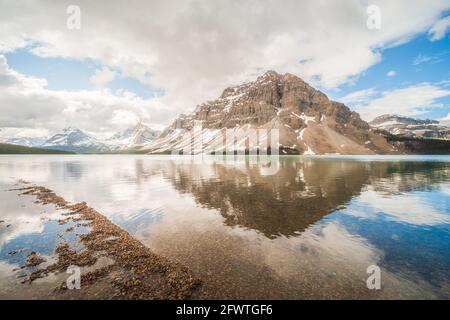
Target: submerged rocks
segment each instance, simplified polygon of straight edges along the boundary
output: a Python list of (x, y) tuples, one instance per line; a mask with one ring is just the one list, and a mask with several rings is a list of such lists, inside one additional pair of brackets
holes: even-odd
[[(131, 299), (182, 299), (189, 298), (201, 281), (194, 277), (186, 267), (155, 254), (149, 249), (125, 231), (114, 224), (104, 216), (83, 202), (74, 204), (69, 203), (49, 189), (41, 186), (31, 186), (22, 189), (23, 193), (37, 197), (37, 202), (44, 204), (54, 203), (58, 209), (65, 210), (63, 222), (84, 220), (76, 225), (85, 225), (90, 227), (90, 231), (85, 234), (76, 234), (84, 249), (78, 252), (72, 249), (68, 243), (62, 242), (55, 248), (56, 262), (44, 268), (33, 271), (23, 282), (31, 282), (50, 273), (64, 273), (69, 266), (88, 267), (95, 267), (100, 259), (108, 258), (109, 264), (83, 273), (81, 277), (82, 285), (89, 286), (108, 278), (106, 282), (113, 285), (114, 292), (110, 292), (108, 298)], [(46, 260), (31, 252), (27, 259), (27, 267), (37, 267)], [(67, 289), (64, 283), (56, 289), (60, 292)], [(73, 232), (74, 227), (66, 228), (66, 232)]]
[(27, 257), (26, 264), (27, 267), (35, 267), (46, 261), (47, 260), (39, 256), (36, 252), (33, 251), (29, 253)]

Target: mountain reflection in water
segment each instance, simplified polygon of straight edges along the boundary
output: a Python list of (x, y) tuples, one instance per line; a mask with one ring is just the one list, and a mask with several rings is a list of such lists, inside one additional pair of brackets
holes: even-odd
[(389, 194), (422, 190), (434, 190), (435, 184), (449, 178), (450, 164), (431, 162), (372, 162), (350, 161), (316, 160), (308, 159), (300, 162), (295, 158), (283, 158), (276, 175), (263, 176), (259, 173), (258, 166), (250, 166), (248, 159), (243, 166), (237, 167), (213, 163), (210, 170), (214, 172), (214, 177), (202, 177), (202, 168), (198, 166), (178, 166), (162, 169), (166, 178), (173, 182), (176, 189), (183, 193), (190, 193), (200, 205), (215, 209), (224, 217), (224, 224), (231, 226), (238, 225), (259, 231), (271, 239), (280, 235), (291, 236), (302, 232), (310, 225), (332, 212), (343, 207), (354, 197), (371, 186), (379, 193)]
[[(279, 158), (277, 174), (267, 175), (262, 164), (245, 158), (238, 160), (218, 158), (200, 162), (181, 157), (174, 159), (169, 156), (6, 156), (0, 157), (0, 182), (7, 185), (20, 178), (52, 189), (69, 201), (85, 201), (158, 253), (183, 263), (203, 279), (203, 285), (198, 293), (198, 298), (410, 298), (450, 298), (450, 157), (394, 157), (315, 158), (292, 156)], [(367, 266), (377, 264), (382, 270), (382, 290), (372, 291), (366, 288)], [(13, 242), (41, 229), (31, 230), (29, 226), (21, 234), (1, 235), (3, 245)], [(10, 207), (9, 212), (2, 212), (3, 218), (14, 213)]]

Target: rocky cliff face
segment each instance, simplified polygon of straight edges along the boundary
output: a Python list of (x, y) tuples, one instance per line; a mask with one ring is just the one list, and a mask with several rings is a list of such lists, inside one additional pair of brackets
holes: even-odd
[[(360, 118), (358, 113), (350, 111), (344, 104), (329, 100), (326, 95), (315, 89), (299, 78), (291, 74), (281, 75), (273, 71), (269, 71), (252, 82), (227, 88), (217, 100), (207, 102), (200, 105), (190, 115), (182, 115), (170, 126), (164, 131), (160, 137), (144, 147), (150, 152), (164, 152), (180, 148), (186, 144), (186, 133), (192, 131), (195, 124), (201, 124), (202, 142), (203, 146), (220, 145), (223, 140), (223, 129), (227, 128), (241, 133), (252, 128), (278, 129), (280, 147), (283, 153), (289, 152), (304, 154), (323, 154), (327, 153), (356, 154), (390, 153), (396, 151), (394, 147), (386, 142), (384, 137), (374, 132), (368, 124)], [(257, 147), (237, 143), (236, 149)]]
[(418, 138), (450, 139), (450, 127), (440, 124), (439, 121), (426, 119), (427, 120), (422, 120), (394, 115), (382, 115), (372, 120), (369, 124), (375, 128), (384, 130), (394, 135), (400, 135), (405, 137)]

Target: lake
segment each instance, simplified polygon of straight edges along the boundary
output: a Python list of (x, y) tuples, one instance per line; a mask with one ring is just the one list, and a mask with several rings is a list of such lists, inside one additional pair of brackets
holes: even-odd
[[(415, 298), (423, 299), (450, 298), (450, 156), (378, 156), (320, 157), (282, 156), (276, 163), (276, 171), (267, 173), (267, 165), (250, 158), (236, 159), (192, 159), (184, 157), (133, 155), (4, 155), (0, 160), (0, 298), (15, 296), (27, 284), (16, 284), (23, 255), (10, 255), (11, 249), (33, 250), (50, 258), (60, 228), (58, 224), (42, 217), (43, 210), (49, 216), (55, 214), (52, 205), (42, 206), (9, 191), (19, 179), (50, 188), (69, 202), (85, 202), (132, 235), (155, 253), (187, 266), (203, 282), (195, 298), (276, 299), (392, 299)], [(367, 286), (369, 266), (379, 267), (381, 272), (381, 290), (370, 290)], [(41, 297), (35, 292), (19, 297)]]

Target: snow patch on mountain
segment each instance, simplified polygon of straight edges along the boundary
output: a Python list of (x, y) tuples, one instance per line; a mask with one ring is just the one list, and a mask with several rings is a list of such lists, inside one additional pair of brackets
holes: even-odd
[[(257, 129), (263, 135), (275, 131), (279, 136), (279, 145), (282, 153), (313, 154), (338, 153), (357, 154), (369, 154), (395, 152), (394, 147), (388, 143), (383, 136), (371, 130), (370, 126), (357, 114), (341, 103), (329, 100), (325, 94), (315, 89), (298, 77), (289, 73), (282, 75), (270, 70), (252, 82), (226, 88), (216, 100), (208, 101), (197, 106), (192, 113), (180, 116), (162, 132), (158, 138), (143, 146), (141, 150), (150, 153), (163, 153), (183, 151), (188, 153), (228, 151), (230, 148), (239, 152), (243, 150), (251, 152), (256, 149), (260, 151), (266, 149), (267, 145), (260, 137), (254, 145), (249, 145)], [(373, 141), (369, 145), (365, 141)]]
[(383, 130), (395, 135), (399, 135), (407, 137), (431, 138), (438, 139), (450, 139), (450, 126), (448, 126), (435, 120), (425, 119), (425, 120), (386, 114), (375, 118), (369, 124), (374, 128)]
[(100, 141), (77, 128), (69, 127), (64, 129), (61, 133), (56, 134), (43, 143), (41, 147), (49, 149), (56, 149), (60, 150), (76, 152), (85, 153), (104, 152), (109, 149)]
[(104, 144), (107, 145), (110, 150), (118, 150), (138, 147), (148, 143), (155, 139), (160, 133), (159, 131), (153, 130), (141, 122), (139, 122), (135, 127), (127, 129), (112, 136), (104, 141)]

